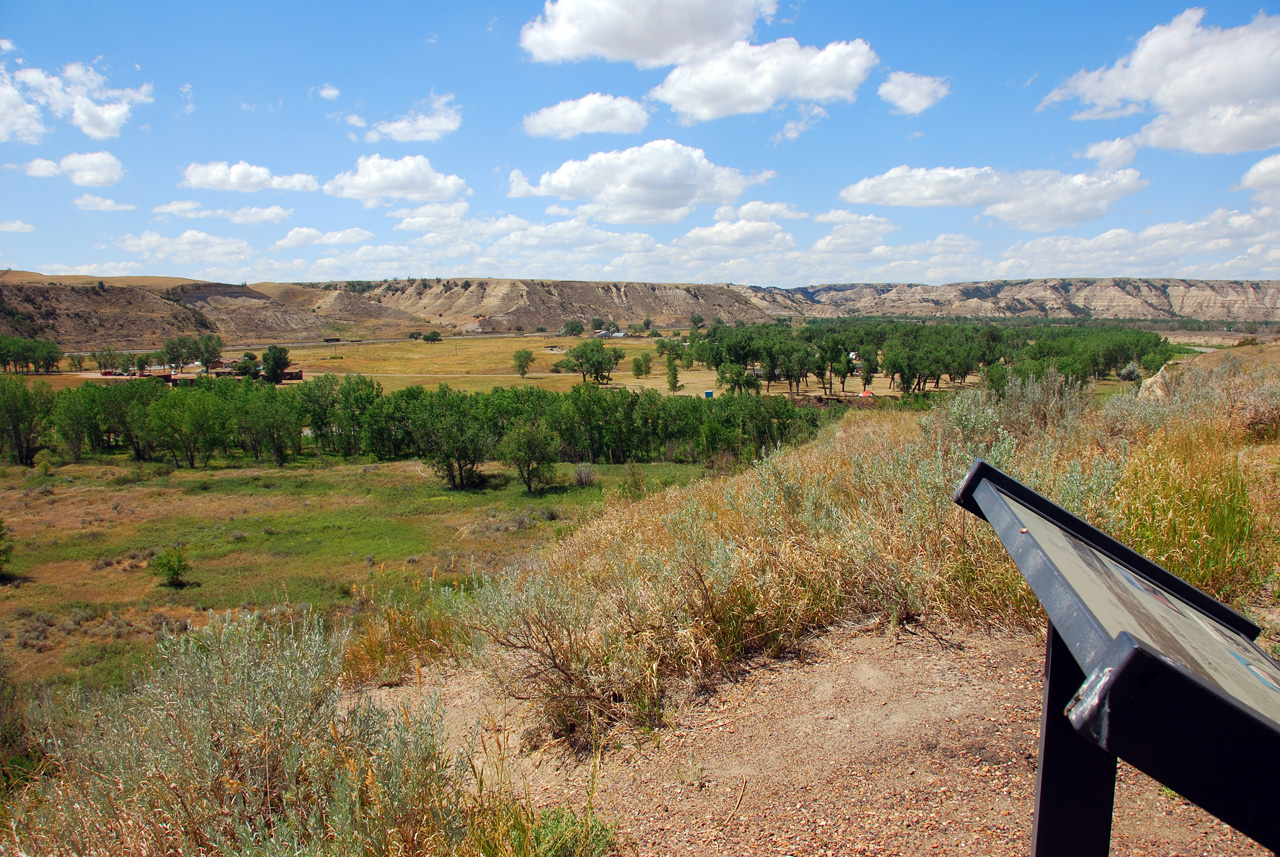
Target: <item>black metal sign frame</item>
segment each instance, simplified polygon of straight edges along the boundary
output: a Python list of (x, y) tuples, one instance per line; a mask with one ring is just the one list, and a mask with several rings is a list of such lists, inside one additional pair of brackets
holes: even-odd
[(991, 524), (1048, 615), (1049, 621), (1033, 852), (1038, 857), (1108, 854), (1116, 763), (1119, 757), (1272, 850), (1280, 849), (1280, 668), (1253, 641), (1261, 630), (1251, 621), (979, 459), (954, 494), (956, 503)]

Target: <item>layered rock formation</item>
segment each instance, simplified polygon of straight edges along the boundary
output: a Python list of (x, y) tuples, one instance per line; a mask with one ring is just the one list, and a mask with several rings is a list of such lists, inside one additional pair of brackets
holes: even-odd
[(1280, 283), (1273, 281), (1225, 281), (1116, 278), (1094, 279), (1073, 278), (960, 283), (941, 286), (893, 284), (857, 284), (817, 286), (802, 290), (813, 301), (837, 309), (841, 315), (894, 315), (989, 318), (1025, 317), (1046, 318), (1079, 317), (1122, 319), (1194, 319), (1206, 321), (1280, 321)]
[(56, 277), (27, 272), (0, 272), (0, 333), (49, 336), (69, 348), (152, 347), (175, 335), (218, 331), (228, 342), (314, 341), (329, 336), (395, 337), (433, 328), (466, 332), (558, 330), (566, 320), (601, 318), (626, 326), (648, 318), (663, 329), (686, 327), (692, 315), (729, 322), (767, 323), (775, 319), (852, 316), (894, 316), (983, 319), (1077, 317), (1151, 321), (1191, 319), (1223, 323), (1280, 321), (1280, 282), (1117, 278), (1093, 279), (1076, 278), (973, 282), (936, 286), (913, 284), (838, 284), (789, 289), (722, 284), (711, 285), (472, 278), (388, 280), (379, 282), (263, 283), (247, 286), (155, 277), (114, 278)]

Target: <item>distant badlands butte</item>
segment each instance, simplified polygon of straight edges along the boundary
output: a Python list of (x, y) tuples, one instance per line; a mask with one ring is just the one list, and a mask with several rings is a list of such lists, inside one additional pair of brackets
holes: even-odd
[(788, 289), (721, 284), (676, 284), (453, 277), (368, 282), (223, 284), (179, 278), (62, 276), (10, 270), (0, 273), (0, 333), (52, 338), (67, 348), (150, 347), (178, 334), (218, 332), (229, 342), (315, 341), (339, 332), (345, 337), (401, 337), (414, 330), (440, 329), (464, 332), (555, 331), (568, 319), (604, 318), (625, 325), (649, 318), (662, 329), (687, 325), (690, 315), (753, 323), (788, 317), (896, 316), (981, 319), (1086, 317), (1125, 320), (1193, 320), (1223, 322), (1280, 321), (1280, 281), (1242, 281), (1122, 278), (1089, 279), (1079, 278), (973, 282), (935, 286), (915, 284), (840, 284)]

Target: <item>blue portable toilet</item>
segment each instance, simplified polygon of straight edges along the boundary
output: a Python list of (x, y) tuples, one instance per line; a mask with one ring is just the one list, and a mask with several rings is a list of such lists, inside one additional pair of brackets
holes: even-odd
[(714, 390), (707, 390), (703, 393), (706, 399), (712, 399), (714, 394)]

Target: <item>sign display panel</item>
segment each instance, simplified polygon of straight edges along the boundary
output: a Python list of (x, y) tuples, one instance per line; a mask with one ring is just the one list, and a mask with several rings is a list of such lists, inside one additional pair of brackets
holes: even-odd
[(1048, 615), (1045, 690), (1033, 849), (1034, 857), (1078, 857), (1108, 853), (1116, 760), (1123, 759), (1267, 847), (1280, 852), (1280, 796), (1273, 773), (1280, 768), (1280, 667), (1253, 642), (1260, 630), (1256, 624), (998, 470), (978, 460), (955, 493), (957, 503), (990, 523)]
[(1158, 653), (1272, 722), (1280, 730), (1280, 669), (1248, 640), (1180, 599), (1174, 594), (1079, 539), (1012, 497), (1004, 496), (1021, 525), (1019, 535), (1033, 538), (1112, 639), (1125, 631)]

